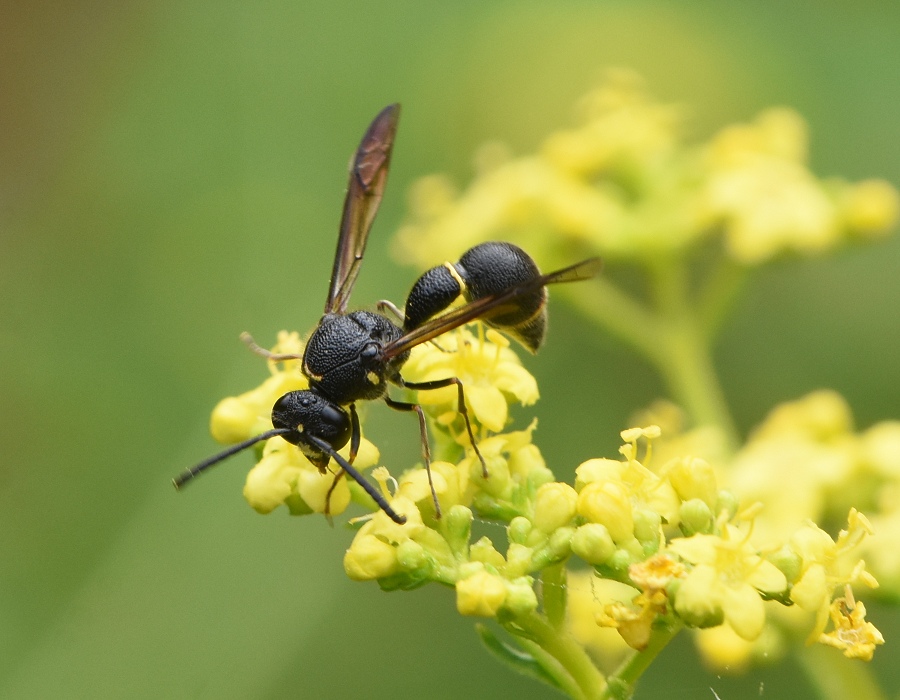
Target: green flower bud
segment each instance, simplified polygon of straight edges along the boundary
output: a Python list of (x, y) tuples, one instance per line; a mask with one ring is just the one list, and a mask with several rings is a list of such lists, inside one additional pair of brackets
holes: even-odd
[(528, 536), (532, 529), (532, 523), (526, 517), (518, 516), (511, 521), (507, 528), (507, 533), (508, 539), (511, 543), (526, 544)]
[(511, 543), (507, 551), (504, 573), (508, 578), (513, 578), (524, 575), (530, 570), (532, 562), (532, 549), (524, 545)]
[(598, 523), (588, 523), (577, 528), (571, 542), (571, 547), (574, 554), (590, 564), (597, 565), (606, 563), (615, 552), (616, 547), (606, 527)]
[(682, 529), (686, 536), (690, 536), (697, 533), (708, 533), (713, 522), (713, 515), (709, 505), (700, 499), (691, 499), (682, 503), (679, 510)]
[(801, 575), (803, 560), (789, 545), (785, 545), (778, 550), (765, 557), (769, 561), (784, 574), (787, 581), (791, 584), (795, 583)]
[(653, 511), (645, 509), (636, 509), (634, 512), (634, 536), (642, 543), (658, 543), (660, 538), (661, 516), (657, 513)]
[(471, 534), (471, 527), (474, 517), (470, 509), (461, 505), (455, 505), (446, 512), (441, 520), (441, 528), (448, 544), (453, 552), (457, 554), (464, 554), (467, 548)]
[(558, 528), (568, 525), (576, 514), (576, 504), (579, 496), (572, 487), (566, 484), (558, 482), (552, 482), (543, 485), (538, 489), (535, 498), (533, 522), (535, 527), (547, 533), (551, 533)]
[(486, 535), (470, 546), (470, 560), (485, 563), (499, 570), (503, 569), (506, 563), (504, 557), (495, 548), (491, 540)]
[(740, 506), (740, 501), (736, 495), (727, 490), (721, 490), (717, 495), (715, 507), (715, 513), (717, 518), (723, 512), (727, 513), (728, 520), (733, 519), (737, 513)]
[(575, 532), (575, 528), (571, 527), (561, 527), (551, 534), (548, 547), (555, 561), (568, 557), (571, 551), (571, 541)]
[(605, 562), (605, 566), (616, 571), (626, 572), (631, 565), (643, 560), (644, 557), (642, 549), (636, 539), (632, 538), (631, 542), (626, 546), (618, 548), (609, 559)]
[(504, 607), (516, 615), (521, 615), (530, 613), (537, 609), (538, 605), (538, 601), (533, 586), (533, 580), (529, 577), (522, 576), (515, 579), (507, 583), (507, 596), (504, 605)]
[(397, 563), (404, 571), (414, 571), (423, 567), (428, 562), (428, 557), (423, 547), (418, 543), (411, 540), (407, 540), (399, 545), (396, 550)]
[(560, 562), (569, 556), (571, 552), (571, 542), (575, 532), (575, 528), (569, 527), (565, 527), (557, 530), (552, 534), (544, 545), (534, 551), (532, 555), (532, 566), (536, 569), (541, 569), (548, 565)]

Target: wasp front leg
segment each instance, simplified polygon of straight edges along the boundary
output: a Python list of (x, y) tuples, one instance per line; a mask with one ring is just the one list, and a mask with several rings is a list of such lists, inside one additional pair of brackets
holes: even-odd
[[(357, 412), (354, 404), (349, 404), (348, 409), (351, 420), (351, 432), (350, 445), (347, 462), (352, 466), (358, 453), (361, 441), (361, 430)], [(324, 515), (330, 518), (330, 499), (341, 478), (344, 474), (346, 470), (342, 467), (335, 473), (333, 481), (326, 494), (325, 501)]]

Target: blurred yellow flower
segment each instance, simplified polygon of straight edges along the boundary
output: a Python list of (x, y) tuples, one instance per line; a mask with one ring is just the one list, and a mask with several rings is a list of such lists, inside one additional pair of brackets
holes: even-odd
[(701, 626), (707, 626), (719, 613), (738, 635), (747, 640), (754, 640), (762, 632), (765, 621), (765, 612), (760, 593), (775, 594), (787, 589), (787, 582), (783, 573), (763, 558), (733, 526), (727, 524), (720, 535), (696, 535), (692, 537), (672, 540), (666, 545), (668, 550), (694, 565), (685, 578), (676, 596), (675, 608), (685, 620), (694, 620)]
[[(802, 118), (790, 108), (774, 108), (763, 111), (753, 122), (725, 127), (704, 144), (688, 144), (680, 138), (681, 109), (654, 101), (634, 72), (610, 70), (604, 83), (583, 98), (579, 126), (550, 134), (535, 154), (518, 157), (483, 157), (493, 165), (481, 168), (474, 181), (460, 194), (444, 177), (428, 176), (413, 188), (410, 217), (396, 237), (398, 256), (424, 269), (441, 259), (453, 260), (462, 248), (494, 238), (513, 239), (552, 263), (560, 262), (573, 244), (614, 261), (620, 259), (644, 261), (690, 247), (711, 236), (722, 236), (724, 252), (741, 265), (755, 265), (787, 252), (809, 254), (831, 249), (853, 235), (870, 236), (888, 231), (898, 219), (898, 196), (895, 188), (883, 180), (869, 180), (856, 184), (818, 178), (808, 167), (808, 129)], [(494, 145), (489, 152), (496, 154), (503, 150)]]

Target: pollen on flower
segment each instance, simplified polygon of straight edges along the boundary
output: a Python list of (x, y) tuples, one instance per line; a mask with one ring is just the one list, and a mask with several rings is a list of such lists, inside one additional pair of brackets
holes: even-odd
[(866, 609), (862, 602), (854, 600), (852, 594), (848, 592), (845, 597), (836, 599), (830, 607), (830, 615), (833, 626), (831, 632), (820, 634), (818, 642), (841, 650), (846, 657), (870, 661), (877, 646), (884, 644), (884, 638), (878, 629), (865, 619)]
[(629, 579), (650, 597), (654, 596), (657, 592), (662, 591), (675, 579), (683, 579), (687, 571), (684, 564), (665, 554), (657, 554), (642, 562), (634, 564), (629, 567)]

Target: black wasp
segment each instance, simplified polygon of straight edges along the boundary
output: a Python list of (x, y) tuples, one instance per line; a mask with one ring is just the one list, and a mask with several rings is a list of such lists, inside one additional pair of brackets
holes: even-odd
[[(430, 459), (424, 412), (418, 404), (397, 401), (387, 396), (388, 383), (414, 390), (431, 390), (455, 385), (458, 392), (458, 410), (464, 419), (471, 445), (487, 471), (475, 441), (465, 406), (463, 384), (455, 377), (421, 383), (406, 382), (400, 372), (413, 347), (476, 319), (509, 333), (534, 353), (542, 343), (546, 326), (546, 284), (585, 280), (598, 273), (601, 261), (596, 257), (548, 274), (541, 274), (533, 260), (521, 249), (509, 243), (492, 242), (480, 244), (465, 252), (457, 263), (439, 265), (424, 273), (412, 287), (403, 312), (385, 301), (379, 308), (392, 310), (402, 321), (402, 328), (382, 314), (368, 311), (347, 312), (348, 301), (362, 261), (367, 239), (385, 188), (400, 109), (396, 103), (382, 110), (367, 129), (353, 159), (325, 312), (307, 342), (302, 356), (272, 354), (245, 337), (252, 349), (274, 361), (302, 358), (302, 371), (309, 381), (309, 389), (288, 392), (277, 400), (272, 410), (272, 429), (233, 446), (180, 474), (173, 482), (177, 489), (211, 466), (259, 442), (278, 436), (295, 445), (323, 474), (331, 458), (364, 489), (390, 518), (401, 525), (406, 519), (391, 508), (379, 491), (352, 466), (362, 437), (355, 405), (356, 401), (382, 399), (393, 409), (418, 413), (426, 469), (430, 477)], [(442, 314), (461, 294), (467, 303)], [(345, 459), (336, 452), (350, 441), (349, 458)], [(437, 516), (441, 512), (432, 486)]]

